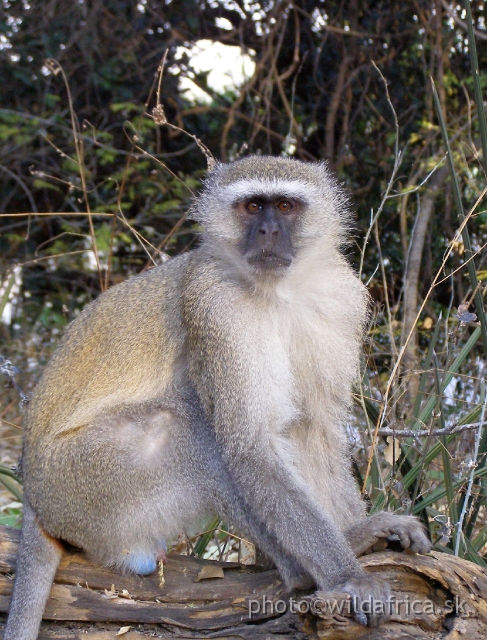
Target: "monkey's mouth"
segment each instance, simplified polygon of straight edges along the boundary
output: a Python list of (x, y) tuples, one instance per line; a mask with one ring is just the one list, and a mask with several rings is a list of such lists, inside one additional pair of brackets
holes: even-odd
[(255, 254), (247, 255), (247, 261), (249, 265), (257, 269), (268, 271), (276, 271), (284, 269), (290, 266), (292, 259), (290, 256), (284, 256), (271, 251), (265, 251)]

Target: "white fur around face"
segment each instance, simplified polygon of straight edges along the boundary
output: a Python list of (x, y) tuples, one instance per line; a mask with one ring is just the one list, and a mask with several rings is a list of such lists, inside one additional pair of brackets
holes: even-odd
[(266, 196), (275, 195), (298, 199), (308, 204), (321, 195), (319, 191), (314, 185), (308, 184), (303, 184), (301, 181), (276, 179), (269, 180), (251, 179), (244, 179), (227, 186), (223, 191), (223, 199), (228, 205), (255, 196)]

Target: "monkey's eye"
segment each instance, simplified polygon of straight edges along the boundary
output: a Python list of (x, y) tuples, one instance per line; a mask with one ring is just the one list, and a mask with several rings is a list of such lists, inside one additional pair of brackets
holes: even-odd
[(261, 210), (262, 206), (259, 202), (255, 201), (251, 201), (246, 204), (246, 210), (250, 213), (257, 213)]
[(286, 213), (290, 211), (293, 207), (292, 203), (287, 200), (281, 200), (277, 202), (276, 207), (280, 212)]

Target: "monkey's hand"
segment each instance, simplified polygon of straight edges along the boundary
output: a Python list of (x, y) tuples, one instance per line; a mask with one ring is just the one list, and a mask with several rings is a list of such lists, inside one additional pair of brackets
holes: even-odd
[(361, 573), (333, 587), (333, 593), (347, 593), (350, 597), (349, 601), (337, 600), (334, 605), (329, 604), (328, 594), (318, 591), (310, 598), (311, 608), (317, 615), (321, 615), (323, 611), (327, 613), (334, 612), (332, 608), (336, 606), (335, 612), (339, 615), (352, 615), (356, 622), (364, 626), (375, 627), (387, 621), (391, 614), (391, 597), (389, 585), (373, 575), (362, 572)]
[(415, 553), (428, 553), (431, 549), (431, 544), (426, 535), (423, 526), (417, 518), (410, 516), (398, 515), (388, 512), (381, 512), (370, 516), (366, 517), (345, 531), (344, 535), (357, 556), (385, 549), (390, 543), (398, 542), (402, 548)]

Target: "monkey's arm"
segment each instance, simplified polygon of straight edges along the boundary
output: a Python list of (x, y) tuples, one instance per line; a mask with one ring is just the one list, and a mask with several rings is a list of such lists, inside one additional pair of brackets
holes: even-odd
[[(342, 588), (361, 600), (371, 595), (380, 601), (387, 596), (387, 588), (366, 576), (334, 520), (313, 500), (310, 488), (297, 471), (292, 459), (292, 443), (285, 435), (285, 417), (292, 414), (290, 380), (285, 369), (285, 356), (281, 353), (273, 335), (265, 336), (261, 318), (252, 313), (236, 315), (235, 309), (245, 309), (245, 302), (203, 295), (198, 292), (190, 298), (187, 312), (192, 314), (188, 332), (190, 373), (194, 384), (204, 405), (236, 493), (247, 506), (251, 518), (256, 522), (265, 522), (265, 528), (286, 554), (294, 558), (301, 568), (313, 578), (319, 589)], [(284, 362), (283, 370), (275, 361)], [(203, 306), (208, 299), (210, 304)]]

